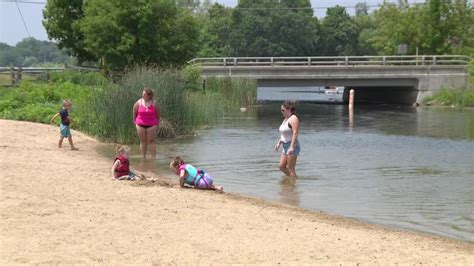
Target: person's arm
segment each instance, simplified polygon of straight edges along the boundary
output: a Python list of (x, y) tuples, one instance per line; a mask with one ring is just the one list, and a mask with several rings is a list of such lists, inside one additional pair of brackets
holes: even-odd
[(138, 110), (139, 100), (134, 104), (132, 112), (133, 116), (133, 122), (135, 123), (136, 118), (138, 114)]
[(50, 119), (50, 123), (54, 123), (56, 118), (61, 114), (59, 112), (57, 113)]
[(186, 172), (183, 168), (182, 170), (180, 170), (179, 180), (179, 184), (181, 188), (184, 188), (185, 186), (185, 181), (184, 183), (185, 179)]
[(291, 143), (290, 147), (288, 151), (288, 154), (293, 154), (296, 143), (297, 137), (299, 133), (299, 121), (298, 117), (294, 115), (289, 121), (290, 124), (292, 128), (292, 136)]
[(115, 171), (120, 164), (120, 161), (118, 160), (116, 160), (113, 165), (111, 170), (113, 171), (111, 171), (112, 175), (112, 179), (115, 179)]
[(281, 138), (279, 138), (275, 146), (275, 150), (278, 150), (279, 149), (282, 142)]

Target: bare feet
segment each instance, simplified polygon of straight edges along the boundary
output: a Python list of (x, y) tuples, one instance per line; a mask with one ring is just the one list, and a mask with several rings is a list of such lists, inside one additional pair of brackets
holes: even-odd
[(73, 147), (71, 147), (71, 150), (79, 150), (79, 148)]

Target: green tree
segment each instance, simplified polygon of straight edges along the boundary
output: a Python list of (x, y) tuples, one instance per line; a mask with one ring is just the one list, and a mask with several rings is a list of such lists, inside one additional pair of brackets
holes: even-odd
[(83, 43), (84, 37), (78, 26), (78, 22), (83, 18), (83, 0), (48, 0), (45, 8), (43, 11), (43, 18), (44, 16), (43, 24), (47, 32), (49, 38), (57, 41), (58, 47), (65, 50), (67, 54), (76, 57), (80, 65), (83, 61), (95, 61), (97, 58), (91, 53), (86, 50)]
[(368, 8), (366, 3), (357, 3), (356, 6), (356, 16), (353, 18), (357, 29), (358, 37), (358, 42), (355, 47), (356, 55), (373, 55), (378, 54), (376, 50), (372, 45), (369, 40), (372, 38), (374, 31), (376, 27), (376, 23), (374, 17), (368, 14)]
[(399, 3), (398, 5), (385, 3), (380, 9), (374, 12), (374, 17), (376, 25), (377, 25), (369, 41), (379, 54), (386, 55), (392, 55), (397, 54), (398, 45), (403, 44), (408, 44), (408, 54), (415, 54), (417, 47), (422, 47), (422, 31), (426, 30), (426, 26), (423, 26), (422, 10), (423, 6), (416, 6), (410, 7), (405, 0)]
[(358, 41), (358, 29), (353, 19), (347, 13), (344, 7), (338, 6), (331, 8), (327, 8), (326, 15), (322, 21), (321, 26), (322, 35), (324, 42), (323, 54), (326, 55), (333, 56), (352, 55), (356, 54), (356, 48)]
[(137, 1), (118, 0), (114, 1), (100, 0), (88, 0), (84, 8), (84, 15), (79, 24), (84, 37), (84, 46), (86, 50), (98, 58), (102, 58), (104, 63), (113, 70), (122, 69), (127, 66), (135, 64), (162, 65), (160, 66), (180, 65), (194, 56), (197, 49), (198, 27), (189, 10), (178, 8), (173, 0), (149, 0)]
[(55, 64), (68, 62), (69, 58), (64, 54), (61, 51), (54, 42), (44, 41), (40, 41), (33, 38), (25, 38), (13, 47), (6, 44), (0, 43), (0, 66), (29, 66), (47, 63), (55, 63)]
[(408, 45), (408, 54), (415, 54), (417, 49), (419, 54), (465, 54), (472, 55), (474, 51), (474, 17), (472, 5), (466, 0), (429, 0), (426, 4), (422, 5), (409, 6), (407, 0), (400, 0), (398, 5), (385, 3), (381, 8), (374, 13), (376, 28), (369, 40), (373, 47), (376, 48), (379, 54), (396, 54), (398, 45), (403, 43)]
[(229, 38), (230, 54), (236, 56), (290, 56), (307, 55), (314, 52), (318, 44), (318, 20), (312, 14), (310, 2), (306, 0), (281, 1), (263, 0), (255, 1), (245, 0), (241, 0), (232, 15), (232, 30)]
[(421, 25), (426, 25), (421, 33), (421, 37), (423, 40), (423, 48), (427, 53), (438, 54), (442, 54), (463, 53), (472, 54), (474, 27), (474, 17), (472, 5), (466, 0), (429, 0), (423, 10), (423, 20)]
[(199, 49), (198, 56), (205, 57), (217, 57), (229, 55), (230, 48), (229, 41), (230, 34), (232, 30), (232, 15), (233, 9), (225, 7), (216, 3), (208, 9), (208, 19), (204, 21), (199, 37)]

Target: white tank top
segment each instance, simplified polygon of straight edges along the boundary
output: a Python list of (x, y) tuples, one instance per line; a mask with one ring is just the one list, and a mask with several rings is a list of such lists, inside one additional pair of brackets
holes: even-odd
[(285, 118), (279, 128), (279, 130), (281, 134), (281, 140), (286, 143), (291, 141), (293, 133), (292, 127), (291, 129), (289, 126), (289, 118)]

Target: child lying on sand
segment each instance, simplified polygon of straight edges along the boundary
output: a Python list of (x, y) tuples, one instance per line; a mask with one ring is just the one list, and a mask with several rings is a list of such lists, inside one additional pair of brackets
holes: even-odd
[(198, 189), (208, 190), (223, 191), (223, 186), (213, 186), (213, 178), (201, 169), (197, 168), (190, 164), (185, 164), (183, 160), (178, 155), (170, 162), (170, 167), (179, 177), (179, 186), (184, 188), (186, 184), (195, 188)]

